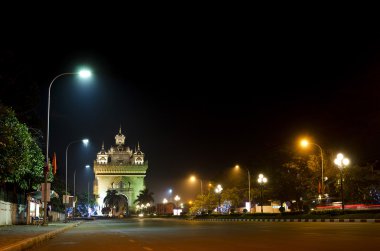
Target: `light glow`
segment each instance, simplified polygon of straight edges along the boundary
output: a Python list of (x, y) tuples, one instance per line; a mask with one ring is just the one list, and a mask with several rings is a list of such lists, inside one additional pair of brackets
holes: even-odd
[(81, 78), (90, 78), (92, 76), (92, 72), (90, 70), (84, 69), (82, 70), (80, 70), (79, 73), (78, 73)]
[(303, 139), (302, 141), (301, 139), (300, 145), (305, 148), (306, 147), (309, 145), (309, 141), (305, 139)]

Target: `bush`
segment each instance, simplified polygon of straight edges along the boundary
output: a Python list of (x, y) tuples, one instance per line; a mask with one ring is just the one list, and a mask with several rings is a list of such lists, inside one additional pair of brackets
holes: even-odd
[(280, 212), (283, 213), (285, 212), (285, 207), (281, 206), (279, 209)]

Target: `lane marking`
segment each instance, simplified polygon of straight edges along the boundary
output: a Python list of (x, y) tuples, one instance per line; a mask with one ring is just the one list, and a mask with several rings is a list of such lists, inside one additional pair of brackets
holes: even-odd
[(135, 241), (131, 239), (128, 241), (134, 243)]
[(150, 251), (154, 250), (153, 249), (148, 247), (143, 247), (143, 249)]

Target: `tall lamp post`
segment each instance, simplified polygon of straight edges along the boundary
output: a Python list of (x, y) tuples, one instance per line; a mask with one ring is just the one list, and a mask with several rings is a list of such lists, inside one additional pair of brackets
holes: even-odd
[(165, 216), (166, 212), (166, 205), (168, 202), (168, 201), (165, 197), (163, 200), (164, 209), (163, 207), (163, 213)]
[(341, 192), (342, 208), (342, 212), (344, 212), (344, 200), (343, 183), (343, 169), (347, 166), (348, 166), (350, 162), (348, 158), (345, 158), (343, 154), (341, 153), (339, 153), (334, 161), (334, 162), (338, 167), (340, 171), (340, 182)]
[[(89, 214), (88, 213), (88, 217), (90, 217), (90, 177), (88, 180), (88, 199), (87, 203), (88, 201), (88, 206), (87, 210)], [(85, 167), (86, 169), (90, 169), (90, 165), (86, 165)]]
[(318, 147), (320, 151), (321, 161), (321, 189), (320, 194), (324, 194), (324, 166), (323, 151), (321, 147), (317, 144), (313, 142), (311, 142), (307, 141), (309, 140), (303, 139), (300, 143), (302, 147), (306, 148), (310, 144), (314, 145)]
[(178, 202), (180, 199), (179, 195), (176, 195), (174, 199), (176, 201), (175, 206), (176, 206), (176, 210), (178, 210)]
[(265, 178), (263, 174), (259, 174), (258, 182), (260, 185), (260, 189), (261, 205), (261, 213), (263, 213), (263, 185), (267, 182), (267, 178), (266, 177)]
[[(249, 211), (250, 213), (251, 203), (251, 195), (250, 190), (251, 192), (250, 183), (250, 173), (248, 168), (246, 168), (248, 176), (248, 187), (249, 203)], [(240, 166), (239, 165), (235, 165), (235, 169), (240, 169)]]
[(83, 139), (81, 140), (76, 140), (69, 143), (66, 148), (66, 157), (65, 176), (66, 180), (65, 181), (65, 198), (64, 202), (65, 206), (65, 216), (66, 220), (65, 221), (67, 220), (67, 214), (66, 210), (67, 200), (67, 175), (68, 171), (67, 170), (68, 156), (68, 152), (69, 146), (75, 143), (82, 142), (86, 147), (89, 141), (88, 139)]
[(215, 189), (215, 193), (219, 194), (218, 195), (218, 212), (221, 213), (220, 206), (221, 208), (221, 193), (223, 189), (221, 185), (219, 184), (218, 184)]
[(48, 89), (48, 99), (47, 120), (47, 125), (46, 146), (46, 154), (45, 159), (46, 157), (46, 162), (44, 172), (44, 220), (43, 225), (48, 225), (47, 214), (47, 197), (48, 193), (47, 188), (47, 183), (49, 168), (49, 143), (50, 115), (50, 94), (52, 85), (55, 81), (57, 79), (63, 76), (68, 75), (78, 75), (82, 78), (87, 78), (91, 77), (91, 72), (88, 70), (82, 70), (78, 72), (62, 73), (56, 76), (51, 82)]
[[(203, 212), (203, 200), (204, 202), (203, 193), (203, 184), (202, 179), (199, 179), (200, 181), (201, 201), (201, 212)], [(195, 182), (197, 179), (193, 174), (190, 178), (191, 183), (192, 182)]]

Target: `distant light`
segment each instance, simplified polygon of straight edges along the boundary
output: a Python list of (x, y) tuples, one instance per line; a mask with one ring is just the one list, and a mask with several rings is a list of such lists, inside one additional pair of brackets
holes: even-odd
[(90, 78), (92, 75), (91, 71), (87, 70), (80, 70), (82, 71), (78, 71), (80, 72), (78, 73), (81, 78)]
[(168, 201), (165, 197), (163, 200), (163, 204), (166, 204)]
[(137, 216), (142, 217), (145, 215), (142, 213), (141, 213)]
[(338, 160), (342, 160), (344, 157), (345, 156), (341, 153), (339, 153), (338, 155), (337, 153), (337, 158)]
[(172, 189), (170, 189), (169, 188), (168, 193), (172, 194)]
[(90, 165), (87, 165), (84, 167), (89, 168), (90, 168)]
[(87, 146), (89, 142), (89, 140), (88, 139), (84, 139), (82, 140), (83, 144), (85, 144)]
[(196, 178), (193, 174), (190, 178), (190, 181), (193, 182), (197, 179)]
[(307, 147), (309, 144), (308, 140), (304, 139), (303, 140), (302, 139), (300, 143), (302, 147)]
[(239, 169), (241, 167), (239, 165), (235, 165), (235, 169)]
[(344, 160), (343, 158), (343, 164), (345, 165), (349, 165), (350, 162), (349, 159), (345, 158)]

